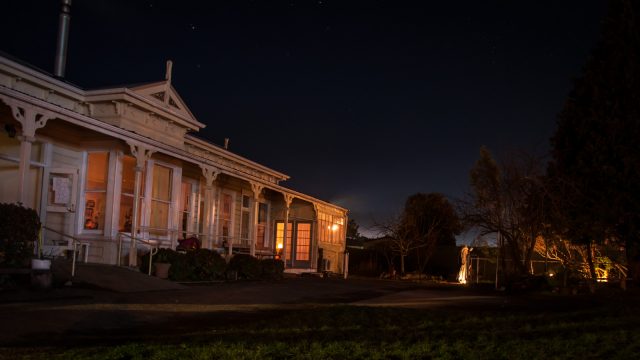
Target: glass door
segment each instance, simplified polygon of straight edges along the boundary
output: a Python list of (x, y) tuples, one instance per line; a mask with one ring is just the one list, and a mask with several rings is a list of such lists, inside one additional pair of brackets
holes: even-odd
[(294, 262), (294, 267), (303, 268), (310, 268), (311, 248), (311, 223), (305, 222), (296, 222), (296, 228), (295, 237), (292, 244), (295, 250), (293, 258)]
[[(289, 222), (287, 228), (286, 259), (287, 267), (302, 268), (309, 268), (311, 259), (311, 242), (312, 224), (309, 222)], [(278, 253), (282, 255), (283, 250), (284, 228), (284, 222), (276, 222), (276, 246)]]

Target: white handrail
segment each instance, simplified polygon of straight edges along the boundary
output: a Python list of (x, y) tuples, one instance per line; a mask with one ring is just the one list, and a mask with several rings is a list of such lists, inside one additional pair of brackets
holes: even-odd
[[(150, 256), (149, 260), (148, 275), (151, 276), (152, 264), (152, 260), (154, 255), (158, 252), (159, 248), (158, 246), (160, 239), (144, 239), (136, 237), (135, 241), (149, 246), (149, 252)], [(119, 232), (117, 236), (118, 240), (117, 257), (117, 265), (121, 267), (122, 242), (122, 236), (127, 237), (132, 240), (133, 238), (130, 233)]]
[[(178, 229), (143, 227), (138, 227), (140, 234), (152, 232), (159, 232), (166, 233), (168, 238), (149, 238), (135, 237), (136, 242), (139, 242), (149, 246), (150, 252), (150, 257), (148, 273), (151, 276), (152, 262), (153, 256), (157, 253), (162, 244), (169, 240), (171, 249), (176, 249), (176, 234), (185, 233), (189, 238), (194, 236), (200, 239), (210, 239), (210, 244), (219, 248), (223, 248), (228, 255), (232, 255), (234, 245), (245, 245), (250, 246), (250, 239), (245, 239), (235, 236), (227, 236), (205, 233), (201, 233), (186, 231)], [(132, 239), (132, 235), (127, 232), (119, 232), (117, 236), (118, 241), (117, 256), (117, 265), (121, 267), (122, 247), (122, 238), (125, 237)], [(262, 253), (262, 257), (270, 255)], [(226, 247), (224, 246), (226, 241)], [(270, 256), (276, 256), (274, 254)]]
[(72, 265), (71, 274), (71, 278), (73, 279), (75, 275), (76, 262), (77, 258), (76, 254), (77, 250), (77, 244), (79, 241), (77, 238), (71, 235), (60, 232), (56, 230), (54, 230), (45, 226), (41, 227), (46, 230), (70, 239), (72, 240), (73, 248)]

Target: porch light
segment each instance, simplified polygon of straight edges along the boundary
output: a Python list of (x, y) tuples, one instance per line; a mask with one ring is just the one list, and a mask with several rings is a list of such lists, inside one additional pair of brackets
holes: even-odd
[(337, 231), (339, 227), (337, 224), (333, 224), (331, 227), (332, 232), (333, 231)]
[(278, 243), (277, 245), (277, 249), (283, 249), (283, 244), (282, 243)]

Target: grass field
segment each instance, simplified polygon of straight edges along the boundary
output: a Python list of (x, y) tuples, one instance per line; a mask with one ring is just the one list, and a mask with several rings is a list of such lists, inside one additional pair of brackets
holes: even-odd
[(287, 311), (264, 311), (251, 314), (252, 321), (234, 321), (217, 324), (213, 323), (206, 329), (199, 329), (180, 338), (173, 337), (134, 343), (101, 345), (77, 344), (84, 347), (55, 348), (0, 349), (3, 358), (57, 359), (339, 359), (569, 359), (640, 359), (640, 306), (634, 301), (612, 300), (595, 305), (557, 308), (542, 310), (543, 307), (497, 308), (489, 310), (373, 308), (350, 306), (323, 306)]

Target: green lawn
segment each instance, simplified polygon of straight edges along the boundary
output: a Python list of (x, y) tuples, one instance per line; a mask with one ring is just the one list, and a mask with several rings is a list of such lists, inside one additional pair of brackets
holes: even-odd
[(51, 348), (45, 349), (0, 349), (5, 357), (43, 359), (246, 359), (548, 359), (559, 358), (596, 359), (637, 359), (640, 355), (640, 307), (634, 301), (613, 301), (607, 305), (579, 306), (565, 310), (542, 311), (538, 308), (496, 309), (483, 311), (431, 309), (427, 310), (344, 306), (327, 306), (287, 312), (267, 311), (255, 314), (256, 321), (249, 323), (213, 324), (207, 330), (199, 330), (186, 339), (167, 340), (111, 346), (93, 346), (70, 349)]

